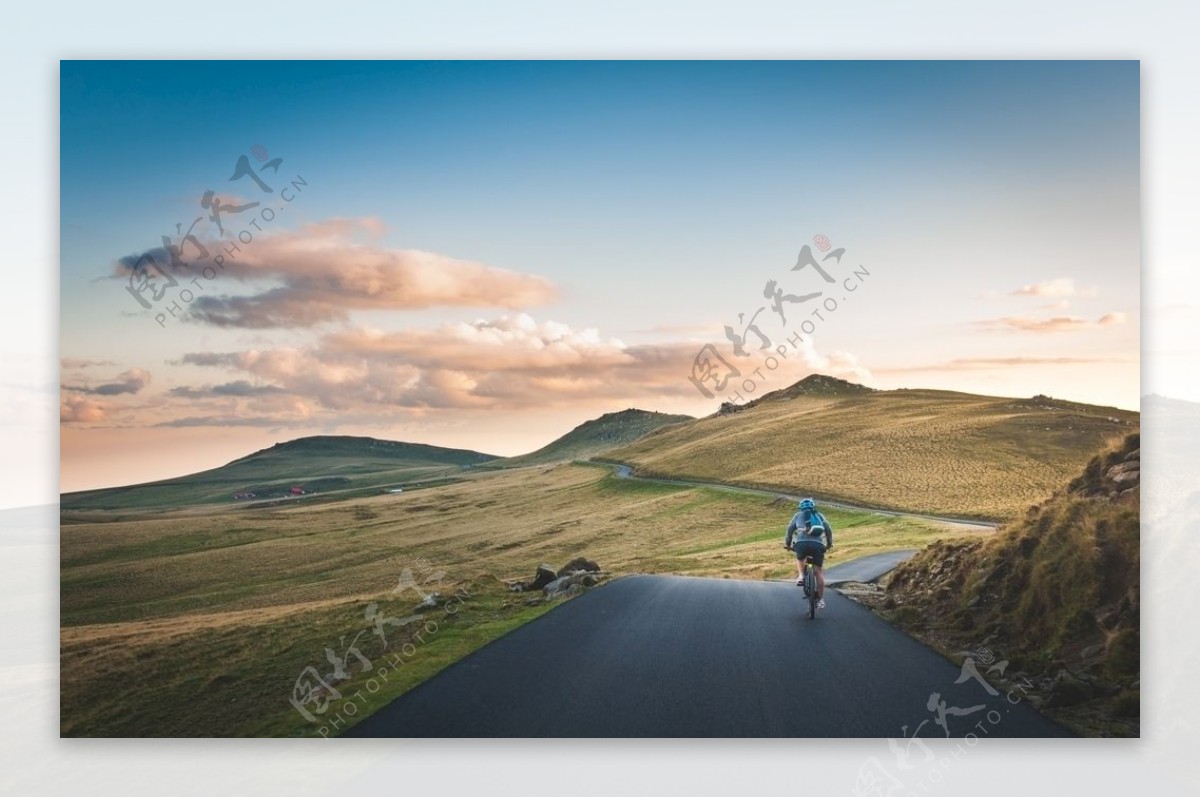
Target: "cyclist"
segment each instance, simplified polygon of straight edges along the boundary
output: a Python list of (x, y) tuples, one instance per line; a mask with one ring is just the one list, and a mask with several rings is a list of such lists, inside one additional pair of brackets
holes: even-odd
[(813, 562), (819, 609), (825, 608), (823, 567), (825, 552), (832, 549), (833, 536), (832, 527), (826, 518), (816, 509), (814, 500), (806, 497), (798, 505), (798, 511), (791, 520), (787, 528), (784, 543), (785, 548), (794, 551), (797, 559), (798, 573), (797, 586), (803, 586), (805, 562), (806, 558), (811, 557)]

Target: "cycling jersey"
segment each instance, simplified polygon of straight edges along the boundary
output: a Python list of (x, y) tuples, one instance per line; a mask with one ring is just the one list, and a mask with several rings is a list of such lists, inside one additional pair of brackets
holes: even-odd
[(785, 546), (793, 549), (793, 538), (795, 542), (806, 541), (812, 541), (820, 543), (822, 535), (825, 539), (824, 548), (832, 548), (833, 534), (832, 526), (828, 521), (819, 511), (813, 510), (798, 511), (790, 521), (785, 534)]

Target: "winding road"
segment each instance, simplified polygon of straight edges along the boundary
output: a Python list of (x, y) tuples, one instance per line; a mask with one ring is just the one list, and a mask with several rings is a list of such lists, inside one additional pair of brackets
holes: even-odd
[[(351, 737), (892, 737), (1062, 737), (1071, 733), (1031, 708), (1032, 684), (1007, 692), (986, 682), (986, 663), (972, 675), (834, 590), (826, 591), (827, 608), (810, 621), (799, 589), (793, 583), (640, 575), (621, 578), (589, 591), (477, 651), (347, 730)], [(827, 584), (874, 581), (916, 552), (904, 550), (859, 558), (827, 569)], [(698, 481), (637, 477), (628, 465), (605, 462), (624, 478), (796, 499), (781, 492)], [(996, 524), (824, 502), (833, 506), (988, 530)]]
[[(827, 608), (810, 622), (799, 589), (789, 583), (646, 575), (623, 577), (585, 593), (463, 659), (348, 730), (353, 737), (882, 737), (925, 736), (1060, 737), (1070, 733), (1034, 710), (1026, 692), (988, 688), (950, 662), (836, 591), (827, 591)], [(830, 582), (870, 579), (907, 555), (902, 552), (865, 558), (829, 569)]]
[(629, 576), (592, 590), (474, 653), (348, 730), (350, 737), (903, 737), (905, 727), (921, 736), (946, 737), (940, 716), (952, 736), (1043, 737), (1069, 736), (1067, 731), (1033, 710), (1022, 692), (990, 694), (973, 677), (957, 684), (961, 669), (835, 591), (827, 592), (827, 608), (812, 622), (804, 615), (799, 589), (786, 583), (657, 576)]
[[(618, 478), (663, 484), (716, 489), (730, 492), (769, 497), (781, 497), (799, 502), (802, 496), (777, 490), (739, 486), (716, 482), (699, 480), (641, 476), (634, 473), (631, 465), (613, 461), (587, 460), (578, 462), (585, 464), (610, 466)], [(850, 510), (873, 513), (893, 517), (902, 517), (936, 522), (951, 526), (971, 528), (983, 530), (996, 530), (999, 526), (997, 522), (898, 511), (822, 499), (817, 499), (819, 504)]]

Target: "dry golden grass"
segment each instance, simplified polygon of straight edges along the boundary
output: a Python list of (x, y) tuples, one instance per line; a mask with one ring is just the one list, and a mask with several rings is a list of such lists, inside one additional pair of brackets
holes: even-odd
[(820, 396), (773, 399), (743, 410), (653, 432), (631, 445), (611, 451), (604, 457), (632, 464), (640, 474), (680, 477), (774, 488), (866, 505), (941, 515), (1003, 519), (1044, 498), (1077, 472), (1097, 450), (1138, 427), (1138, 413), (1045, 399), (1023, 400), (924, 390), (901, 390), (840, 397)]
[[(306, 664), (323, 664), (323, 649), (363, 628), (365, 604), (376, 600), (391, 617), (411, 614), (416, 595), (391, 593), (404, 569), (425, 561), (444, 576), (426, 586), (448, 595), (467, 585), (473, 596), (388, 689), (371, 698), (376, 707), (478, 646), (543, 611), (496, 580), (528, 577), (540, 561), (556, 567), (582, 553), (612, 572), (665, 572), (761, 578), (789, 576), (794, 566), (780, 545), (792, 503), (713, 489), (650, 484), (614, 478), (606, 468), (566, 465), (477, 474), (463, 483), (318, 506), (148, 516), (111, 522), (67, 523), (62, 526), (61, 615), (63, 733), (70, 735), (185, 735), (306, 734), (313, 730), (286, 702), (296, 677)], [(931, 523), (865, 513), (829, 512), (837, 533), (836, 562), (862, 554), (923, 545), (935, 539), (982, 534), (946, 529)]]
[(889, 620), (948, 655), (975, 647), (985, 639), (1018, 670), (1044, 685), (1051, 685), (1062, 670), (1087, 682), (1087, 692), (1065, 701), (1048, 686), (1048, 713), (1088, 736), (1137, 736), (1140, 699), (1140, 488), (1114, 484), (1103, 476), (1114, 466), (1131, 458), (1137, 464), (1140, 438), (1133, 434), (1121, 446), (1096, 457), (1069, 487), (1002, 528), (999, 533), (974, 541), (945, 541), (927, 548), (890, 575), (883, 612)]

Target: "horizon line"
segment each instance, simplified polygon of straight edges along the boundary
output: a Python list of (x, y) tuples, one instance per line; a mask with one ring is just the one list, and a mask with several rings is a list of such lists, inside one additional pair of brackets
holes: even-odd
[[(428, 446), (453, 451), (472, 452), (489, 456), (499, 460), (521, 457), (537, 452), (568, 434), (578, 427), (607, 415), (624, 411), (612, 410), (583, 421), (539, 446), (526, 452), (510, 455), (496, 455), (475, 449), (465, 449), (418, 441), (399, 441), (365, 435), (343, 435), (324, 433), (301, 435), (276, 442), (273, 446), (256, 450), (211, 467), (137, 483), (108, 485), (58, 492), (59, 497), (88, 492), (145, 486), (182, 478), (224, 467), (253, 454), (284, 444), (316, 437), (362, 438), (403, 444)], [(1033, 397), (982, 394), (943, 388), (902, 387), (898, 388), (880, 389), (818, 372), (814, 372), (788, 386), (764, 394), (743, 404), (760, 400), (772, 394), (800, 384), (811, 377), (818, 376), (869, 389), (875, 393), (892, 393), (902, 391), (919, 391), (960, 394), (995, 399), (1028, 399)], [(1158, 394), (1143, 394), (1139, 396), (1139, 407), (1135, 409), (1111, 405), (1099, 405), (1046, 394), (1036, 394), (1052, 399), (1098, 408), (1105, 408), (1141, 414), (1141, 404), (1145, 399), (1158, 398), (1192, 404), (1200, 407), (1199, 403)], [(628, 406), (625, 410), (637, 410), (650, 413), (662, 413), (668, 415), (688, 415)], [(700, 420), (715, 415), (726, 401), (718, 402), (718, 409), (704, 416), (691, 416), (691, 420)], [(0, 507), (0, 511), (30, 507), (41, 507), (50, 505), (23, 505), (14, 507)]]

